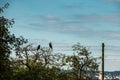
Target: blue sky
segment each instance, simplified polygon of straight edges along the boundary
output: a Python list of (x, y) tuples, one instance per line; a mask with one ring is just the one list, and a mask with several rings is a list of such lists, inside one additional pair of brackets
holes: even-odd
[[(76, 42), (80, 42), (83, 45), (87, 45), (91, 46), (90, 49), (95, 55), (100, 55), (101, 53), (101, 43), (104, 42), (106, 46), (106, 52), (105, 56), (106, 60), (105, 66), (105, 70), (120, 70), (119, 66), (120, 58), (118, 57), (120, 48), (119, 49), (120, 39), (120, 0), (8, 0), (10, 4), (10, 6), (8, 10), (4, 13), (6, 17), (10, 18), (14, 18), (15, 22), (15, 23), (12, 29), (11, 28), (12, 33), (14, 33), (18, 36), (22, 35), (23, 36), (33, 42), (40, 43), (43, 45), (52, 42), (54, 46), (58, 46), (56, 47), (56, 51), (61, 47), (59, 46), (64, 46), (60, 48), (62, 48), (66, 46), (70, 46), (76, 43)], [(112, 62), (115, 66), (110, 66)], [(111, 56), (109, 55), (114, 55), (115, 56)], [(62, 52), (66, 53), (65, 51)], [(113, 46), (118, 46), (116, 47)]]

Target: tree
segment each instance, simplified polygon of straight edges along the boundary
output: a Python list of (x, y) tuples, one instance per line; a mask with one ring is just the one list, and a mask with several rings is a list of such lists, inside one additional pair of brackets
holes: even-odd
[(76, 76), (76, 80), (83, 80), (84, 78), (91, 77), (87, 75), (88, 71), (94, 71), (98, 69), (98, 63), (96, 62), (97, 58), (92, 58), (94, 57), (90, 56), (91, 52), (89, 52), (86, 48), (86, 47), (81, 46), (80, 43), (76, 43), (78, 44), (73, 45), (73, 47), (72, 47), (74, 52), (73, 55), (67, 57), (66, 62), (69, 63), (69, 64), (72, 69), (73, 76), (74, 74)]
[[(14, 69), (15, 79), (28, 79), (26, 80), (30, 79), (32, 80), (36, 79), (40, 80), (38, 79), (42, 80), (40, 79), (44, 80), (42, 79), (47, 80), (55, 80), (55, 79), (59, 80), (58, 78), (60, 77), (59, 72), (61, 67), (65, 65), (65, 55), (59, 54), (61, 53), (53, 54), (51, 49), (48, 47), (42, 47), (38, 48), (38, 46), (36, 47), (35, 48), (33, 44), (28, 44), (26, 45), (22, 45), (17, 48), (16, 48), (15, 52), (16, 54), (16, 58), (11, 58), (11, 59), (14, 64), (13, 67), (14, 65)], [(20, 75), (25, 77), (21, 78), (20, 78)]]
[(5, 5), (2, 6), (4, 7), (0, 7), (0, 79), (4, 80), (9, 72), (11, 75), (10, 70), (11, 72), (10, 68), (11, 70), (11, 65), (12, 65), (10, 60), (9, 59), (10, 54), (12, 51), (12, 50), (21, 45), (28, 42), (27, 41), (27, 40), (22, 37), (23, 36), (16, 38), (15, 35), (10, 33), (9, 28), (11, 28), (14, 23), (14, 20), (12, 19), (8, 19), (5, 17), (4, 17), (2, 13), (3, 13), (6, 8), (8, 8), (9, 4), (7, 2)]

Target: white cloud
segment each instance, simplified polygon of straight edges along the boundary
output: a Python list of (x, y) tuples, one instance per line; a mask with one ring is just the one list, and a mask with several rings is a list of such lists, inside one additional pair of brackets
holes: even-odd
[(120, 15), (103, 15), (105, 16), (92, 14), (90, 15), (74, 15), (74, 19), (77, 20), (79, 20), (81, 22), (87, 22), (89, 23), (94, 22), (92, 23), (98, 22), (102, 22), (100, 21), (104, 22), (106, 21), (107, 22), (115, 22), (119, 23), (120, 21)]
[(69, 26), (65, 26), (63, 29), (63, 31), (79, 31), (83, 30), (83, 28), (82, 30), (80, 26), (70, 25)]
[(82, 7), (81, 5), (65, 5), (64, 8), (71, 9), (73, 9), (78, 8), (78, 9)]
[(113, 2), (120, 2), (120, 0), (104, 0), (102, 1)]
[(111, 0), (109, 1), (120, 2), (120, 0)]
[(58, 17), (54, 15), (49, 14), (47, 15), (43, 15), (41, 18), (46, 21), (53, 22), (55, 22), (59, 20), (59, 18)]
[(113, 33), (109, 34), (110, 37), (113, 38), (120, 38), (120, 33)]

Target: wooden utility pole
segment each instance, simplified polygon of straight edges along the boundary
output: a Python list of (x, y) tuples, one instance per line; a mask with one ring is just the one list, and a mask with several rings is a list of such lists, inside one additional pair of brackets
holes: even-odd
[(104, 80), (104, 47), (105, 47), (104, 43), (102, 43), (102, 80)]

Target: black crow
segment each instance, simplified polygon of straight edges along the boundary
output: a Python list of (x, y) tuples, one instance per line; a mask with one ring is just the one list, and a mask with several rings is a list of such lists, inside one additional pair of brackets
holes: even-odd
[(49, 46), (52, 50), (53, 49), (52, 44), (50, 41)]
[(40, 48), (40, 45), (38, 45), (37, 50), (37, 52)]

